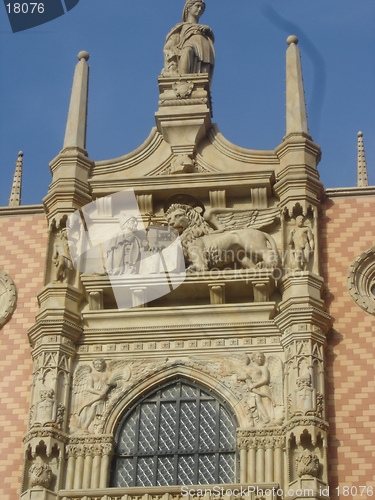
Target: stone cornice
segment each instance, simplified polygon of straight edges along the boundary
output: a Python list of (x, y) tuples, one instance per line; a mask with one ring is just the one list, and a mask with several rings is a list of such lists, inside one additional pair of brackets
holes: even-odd
[(368, 186), (364, 187), (350, 187), (332, 188), (328, 188), (324, 191), (327, 198), (335, 198), (344, 197), (342, 198), (351, 197), (358, 197), (375, 196), (375, 186)]
[(15, 207), (10, 207), (6, 206), (4, 207), (0, 207), (0, 217), (8, 217), (28, 215), (34, 215), (45, 214), (44, 208), (42, 204), (35, 205), (22, 205)]

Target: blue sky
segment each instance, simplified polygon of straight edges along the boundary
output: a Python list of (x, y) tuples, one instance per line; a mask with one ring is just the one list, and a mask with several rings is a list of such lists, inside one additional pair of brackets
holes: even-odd
[[(7, 205), (18, 151), (24, 151), (24, 167), (22, 204), (40, 203), (47, 192), (51, 177), (48, 164), (62, 148), (74, 68), (79, 50), (87, 50), (90, 54), (90, 80), (87, 149), (92, 160), (101, 160), (124, 155), (137, 147), (145, 140), (155, 123), (154, 116), (158, 100), (157, 78), (163, 66), (162, 50), (166, 34), (175, 23), (180, 22), (184, 0), (80, 0), (76, 7), (60, 18), (30, 30), (12, 34), (4, 7), (0, 7), (0, 118), (1, 122), (0, 137), (1, 165), (0, 205)], [(318, 170), (326, 187), (354, 186), (356, 182), (356, 159), (357, 131), (363, 130), (370, 183), (375, 185), (375, 0), (206, 0), (207, 7), (201, 21), (211, 27), (215, 34), (216, 63), (212, 91), (214, 120), (227, 140), (250, 149), (273, 149), (280, 143), (285, 132), (285, 65), (286, 37), (291, 34), (298, 35), (302, 61), (310, 133), (324, 153)]]

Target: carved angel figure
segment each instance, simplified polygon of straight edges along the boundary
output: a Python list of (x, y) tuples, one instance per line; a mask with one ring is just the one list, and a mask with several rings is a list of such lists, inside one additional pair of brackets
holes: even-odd
[(73, 379), (72, 412), (72, 427), (75, 427), (78, 432), (90, 433), (95, 431), (95, 421), (100, 419), (105, 410), (110, 391), (115, 387), (120, 388), (122, 384), (130, 379), (131, 375), (131, 370), (129, 366), (122, 361), (113, 361), (107, 365), (104, 359), (100, 358), (93, 361), (93, 366), (94, 370), (88, 365), (80, 365), (77, 369)]
[(271, 209), (260, 211), (256, 210), (244, 211), (238, 211), (231, 209), (212, 209), (207, 211), (204, 217), (191, 206), (179, 203), (173, 203), (168, 209), (165, 214), (168, 224), (179, 232), (185, 259), (188, 265), (187, 272), (199, 272), (221, 268), (229, 264), (239, 262), (243, 268), (275, 268), (279, 261), (279, 256), (276, 243), (270, 235), (255, 228), (271, 224), (277, 217), (279, 211)]
[(194, 362), (201, 365), (219, 379), (243, 400), (246, 406), (251, 413), (251, 425), (260, 427), (276, 425), (281, 425), (284, 419), (283, 378), (283, 363), (277, 356), (270, 356), (266, 357), (264, 353), (258, 351), (248, 355), (244, 353), (235, 355), (223, 356), (217, 355), (213, 360), (204, 358), (194, 358)]
[[(274, 383), (275, 394), (271, 387), (271, 373), (268, 365), (270, 361), (266, 364), (266, 358), (263, 352), (258, 352), (250, 354), (250, 362), (245, 368), (243, 375), (238, 376), (238, 380), (242, 380), (246, 382), (249, 391), (251, 391), (254, 395), (254, 400), (258, 423), (261, 425), (274, 424), (279, 423), (275, 412), (276, 402), (280, 397), (280, 388)], [(273, 357), (269, 357), (272, 358), (272, 362), (274, 361)], [(281, 383), (280, 378), (278, 383)]]

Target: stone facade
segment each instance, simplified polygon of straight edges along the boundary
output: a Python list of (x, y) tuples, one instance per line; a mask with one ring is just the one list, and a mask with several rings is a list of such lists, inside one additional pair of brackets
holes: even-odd
[[(3, 431), (6, 453), (3, 472), (13, 465), (3, 497), (11, 499), (20, 485), (22, 500), (82, 499), (182, 498), (181, 484), (224, 484), (229, 488), (249, 487), (250, 498), (335, 498), (337, 486), (373, 486), (365, 477), (373, 451), (369, 422), (373, 413), (369, 400), (373, 382), (371, 326), (375, 291), (372, 218), (375, 210), (374, 188), (325, 191), (319, 179), (320, 149), (308, 133), (298, 39), (288, 36), (286, 59), (286, 136), (272, 151), (246, 150), (228, 142), (211, 121), (211, 84), (214, 62), (213, 34), (209, 27), (198, 23), (205, 4), (187, 0), (182, 21), (169, 32), (164, 49), (165, 66), (159, 78), (160, 95), (155, 127), (139, 149), (120, 158), (94, 162), (85, 150), (89, 54), (80, 51), (75, 73), (63, 150), (51, 161), (52, 183), (43, 201), (45, 216), (21, 206), (2, 210), (0, 220), (4, 225), (2, 278), (4, 335), (1, 348), (8, 353), (2, 368), (8, 373), (10, 359), (18, 368), (3, 376), (5, 407), (13, 413)], [(12, 380), (23, 399), (8, 390)], [(13, 428), (17, 408), (19, 427)], [(23, 431), (24, 451), (19, 450)], [(356, 363), (354, 375), (348, 370)], [(371, 496), (370, 488), (361, 497)]]

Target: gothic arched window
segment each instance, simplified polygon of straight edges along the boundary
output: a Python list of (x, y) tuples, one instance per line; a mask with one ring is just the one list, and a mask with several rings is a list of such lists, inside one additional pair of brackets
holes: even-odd
[(113, 464), (112, 487), (179, 485), (190, 484), (219, 484), (235, 482), (236, 454), (235, 424), (233, 418), (221, 402), (215, 397), (195, 384), (184, 380), (178, 380), (155, 391), (146, 397), (127, 413), (119, 426), (117, 434), (117, 445)]

